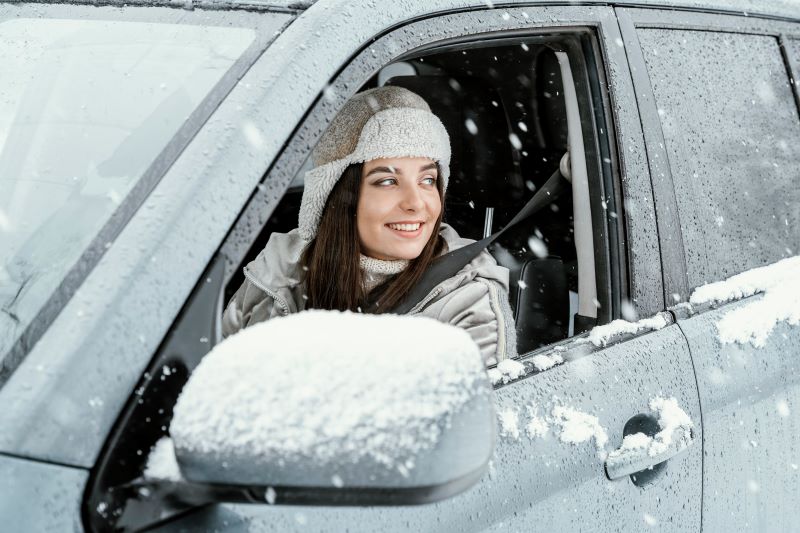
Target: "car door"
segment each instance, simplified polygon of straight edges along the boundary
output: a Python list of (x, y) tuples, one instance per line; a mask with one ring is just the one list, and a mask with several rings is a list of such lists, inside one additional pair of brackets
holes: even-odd
[[(580, 342), (543, 351), (521, 359), (529, 373), (510, 383), (498, 386), (495, 393), (501, 434), (488, 472), (478, 485), (450, 499), (426, 506), (381, 508), (248, 505), (217, 504), (163, 525), (158, 531), (216, 530), (283, 531), (303, 530), (326, 531), (483, 531), (487, 530), (596, 531), (642, 530), (655, 525), (673, 531), (697, 531), (700, 521), (701, 432), (699, 407), (688, 349), (679, 327), (671, 324), (657, 331), (647, 331), (601, 349)], [(669, 460), (654, 468), (652, 477), (625, 476), (612, 481), (607, 478), (604, 467), (607, 452), (620, 446), (628, 422), (654, 423), (658, 417), (649, 404), (658, 397), (674, 399), (696, 424), (693, 443), (684, 455)], [(544, 372), (535, 368), (552, 355), (576, 358)], [(629, 426), (627, 434), (637, 432)]]
[(798, 24), (732, 16), (666, 13), (646, 10), (624, 10), (622, 28), (627, 37), (641, 43), (639, 86), (643, 92), (653, 91), (651, 133), (660, 139), (674, 191), (683, 250), (676, 250), (686, 261), (675, 261), (673, 278), (683, 278), (683, 288), (676, 297), (691, 304), (678, 306), (678, 325), (687, 337), (697, 377), (704, 425), (703, 494), (703, 530), (784, 531), (795, 529), (798, 519), (796, 499), (800, 491), (798, 471), (800, 376), (797, 371), (797, 356), (800, 351), (800, 330), (776, 314), (775, 291), (790, 296), (797, 286), (778, 284), (756, 293), (741, 287), (722, 298), (706, 299), (697, 288), (796, 255), (800, 249), (800, 126), (796, 72)]
[[(218, 504), (190, 512), (159, 527), (159, 532), (201, 529), (275, 531), (311, 529), (320, 531), (365, 530), (479, 531), (509, 528), (513, 530), (634, 530), (656, 525), (676, 530), (696, 531), (700, 524), (702, 430), (696, 384), (686, 339), (665, 310), (652, 191), (635, 100), (614, 12), (611, 8), (551, 7), (488, 10), (481, 3), (474, 12), (443, 15), (403, 26), (372, 43), (331, 82), (242, 214), (222, 248), (228, 263), (238, 266), (266, 222), (291, 224), (279, 208), (270, 215), (258, 204), (277, 187), (285, 187), (298, 174), (310, 147), (341, 104), (377, 70), (416, 50), (443, 43), (535, 34), (558, 34), (576, 26), (594, 36), (597, 49), (580, 53), (588, 73), (574, 69), (577, 87), (581, 87), (583, 116), (602, 109), (599, 115), (584, 121), (584, 142), (613, 146), (607, 157), (595, 156), (598, 180), (609, 179), (605, 190), (598, 182), (590, 186), (597, 259), (598, 298), (609, 308), (606, 321), (622, 315), (657, 316), (640, 324), (616, 323), (532, 351), (489, 371), (496, 381), (496, 402), (500, 435), (489, 471), (476, 487), (448, 500), (420, 507), (340, 508)], [(624, 435), (659, 431), (658, 404), (672, 400), (694, 424), (692, 445), (648, 470), (609, 480), (608, 453), (621, 446)], [(306, 12), (306, 23), (319, 32), (320, 42), (333, 38), (339, 21), (358, 14), (354, 7), (338, 16), (320, 7)], [(409, 13), (389, 7), (374, 22), (389, 26)], [(613, 247), (608, 229), (622, 219), (626, 230)], [(602, 86), (598, 79), (607, 80), (609, 92), (592, 93), (588, 85)], [(316, 27), (312, 24), (323, 15), (333, 17)], [(233, 279), (236, 267), (225, 274), (226, 281)]]

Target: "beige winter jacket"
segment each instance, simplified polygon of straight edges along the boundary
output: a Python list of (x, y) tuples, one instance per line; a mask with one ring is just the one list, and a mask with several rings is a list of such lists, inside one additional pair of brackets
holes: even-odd
[[(484, 251), (454, 276), (437, 285), (409, 314), (425, 316), (462, 328), (468, 332), (479, 347), (488, 365), (517, 355), (515, 329), (507, 295), (509, 274), (507, 269), (498, 265), (488, 252)], [(274, 232), (261, 254), (244, 268), (245, 281), (230, 301), (223, 315), (223, 336), (228, 336), (245, 327), (275, 317), (283, 316), (303, 310), (304, 302), (299, 259), (306, 244), (295, 229), (286, 234)], [(448, 225), (442, 223), (440, 234), (444, 239), (450, 251), (475, 241), (462, 238)]]

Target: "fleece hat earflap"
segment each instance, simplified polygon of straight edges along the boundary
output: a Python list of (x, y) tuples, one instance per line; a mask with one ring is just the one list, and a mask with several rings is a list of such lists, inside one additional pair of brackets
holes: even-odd
[(359, 93), (353, 96), (338, 113), (312, 153), (313, 168), (306, 173), (304, 190), (300, 208), (298, 228), (301, 237), (308, 241), (314, 239), (328, 197), (344, 171), (349, 165), (381, 158), (426, 157), (438, 162), (443, 187), (446, 191), (451, 153), (449, 137), (441, 121), (431, 111), (424, 99), (407, 89), (394, 86), (384, 86)]

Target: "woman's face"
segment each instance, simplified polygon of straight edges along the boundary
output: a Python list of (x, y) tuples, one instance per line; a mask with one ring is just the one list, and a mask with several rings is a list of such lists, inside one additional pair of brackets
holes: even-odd
[(414, 259), (419, 256), (429, 239), (441, 211), (442, 205), (436, 183), (439, 178), (435, 162), (428, 158), (406, 158), (373, 159), (363, 164), (360, 195), (357, 207), (357, 229), (362, 253), (370, 257), (383, 260)]

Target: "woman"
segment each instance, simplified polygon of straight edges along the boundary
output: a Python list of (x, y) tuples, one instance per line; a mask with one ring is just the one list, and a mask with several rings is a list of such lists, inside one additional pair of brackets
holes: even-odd
[[(437, 256), (473, 242), (459, 237), (453, 229), (441, 222), (449, 169), (450, 149), (448, 132), (421, 97), (403, 88), (387, 86), (358, 93), (346, 104), (323, 135), (312, 155), (315, 167), (306, 174), (298, 228), (286, 234), (274, 233), (260, 255), (244, 269), (246, 280), (225, 309), (222, 333), (226, 336), (259, 321), (312, 308), (375, 313), (388, 312), (401, 301)], [(515, 331), (507, 297), (508, 270), (498, 265), (487, 251), (483, 252), (451, 278), (439, 284), (409, 312), (464, 328), (477, 343), (488, 365), (515, 355)]]

